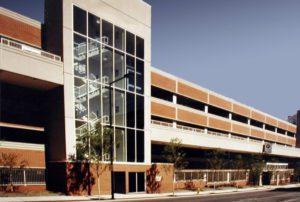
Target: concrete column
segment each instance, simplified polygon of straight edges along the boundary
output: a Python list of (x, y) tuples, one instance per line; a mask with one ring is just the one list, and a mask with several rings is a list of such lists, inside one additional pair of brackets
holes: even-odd
[(247, 138), (247, 142), (250, 142), (250, 138), (248, 136)]
[(263, 124), (263, 129), (265, 129), (265, 124)]
[(230, 134), (229, 132), (228, 137), (231, 138), (231, 133)]
[(229, 184), (230, 180), (230, 172), (227, 172), (227, 181)]
[(208, 106), (206, 104), (204, 109), (205, 113), (208, 113)]
[(208, 129), (206, 127), (204, 130), (205, 135), (206, 134), (208, 133)]
[(247, 121), (248, 125), (251, 125), (251, 119), (248, 119)]
[(229, 120), (232, 120), (232, 113), (229, 113)]
[(276, 184), (278, 187), (280, 180), (280, 176), (278, 172), (276, 174)]
[(259, 176), (259, 186), (262, 186), (263, 185), (262, 180), (262, 172)]
[(177, 128), (177, 122), (175, 121), (173, 121), (173, 128)]
[(175, 95), (173, 95), (173, 104), (177, 104), (177, 96)]

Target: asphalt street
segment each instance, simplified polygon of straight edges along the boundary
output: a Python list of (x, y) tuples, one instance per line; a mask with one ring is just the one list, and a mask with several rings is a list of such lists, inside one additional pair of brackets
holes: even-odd
[[(300, 188), (291, 188), (287, 189), (281, 189), (265, 191), (249, 192), (239, 193), (221, 194), (223, 195), (216, 194), (212, 194), (208, 196), (204, 196), (182, 197), (175, 197), (159, 199), (150, 199), (132, 200), (133, 201), (137, 202), (138, 201), (146, 201), (169, 202), (194, 202), (198, 201), (205, 202), (300, 202)], [(127, 201), (131, 201), (131, 200), (125, 200)]]

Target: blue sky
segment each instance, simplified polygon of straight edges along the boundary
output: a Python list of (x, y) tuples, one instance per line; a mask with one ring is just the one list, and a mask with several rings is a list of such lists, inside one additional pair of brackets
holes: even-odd
[[(261, 110), (283, 119), (300, 109), (300, 92), (298, 88), (300, 80), (300, 0), (187, 0), (146, 0), (152, 7), (152, 65), (187, 80)], [(38, 20), (43, 21), (43, 0), (1, 0), (0, 5)]]

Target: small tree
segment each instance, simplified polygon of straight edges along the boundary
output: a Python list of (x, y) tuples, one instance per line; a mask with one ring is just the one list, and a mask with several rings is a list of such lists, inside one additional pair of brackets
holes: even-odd
[(293, 162), (292, 166), (294, 169), (293, 179), (294, 181), (299, 183), (300, 181), (300, 161), (296, 160), (297, 161)]
[(13, 169), (18, 168), (22, 169), (23, 168), (29, 163), (25, 160), (21, 160), (20, 158), (22, 157), (18, 154), (14, 153), (1, 153), (0, 158), (0, 165), (3, 166), (8, 169), (7, 175), (7, 179), (6, 180), (9, 186), (9, 189), (12, 193), (14, 190), (13, 173)]
[(247, 166), (249, 170), (250, 168), (250, 182), (251, 180), (253, 184), (259, 185), (260, 177), (262, 173), (265, 166), (265, 162), (262, 154), (251, 154), (249, 159), (247, 159)]
[(218, 170), (223, 168), (226, 163), (225, 159), (226, 157), (226, 152), (225, 152), (222, 150), (218, 149), (214, 149), (206, 153), (207, 159), (208, 164), (211, 169), (213, 169), (213, 173), (214, 189), (216, 188), (215, 170)]
[[(230, 167), (236, 169), (238, 174), (238, 178), (239, 178), (241, 173), (240, 170), (241, 169), (245, 168), (244, 167), (244, 163), (243, 158), (241, 154), (237, 154), (233, 160), (232, 161), (232, 165), (234, 165)], [(236, 188), (240, 187), (239, 186), (237, 182), (236, 184)]]
[(107, 166), (107, 164), (102, 163), (104, 162), (102, 161), (107, 159), (103, 159), (102, 154), (106, 154), (109, 153), (111, 145), (110, 142), (110, 138), (113, 132), (112, 129), (111, 129), (107, 127), (103, 127), (100, 121), (98, 121), (92, 126), (90, 126), (90, 129), (83, 132), (81, 135), (77, 136), (77, 142), (76, 146), (77, 152), (77, 159), (87, 161), (89, 164), (92, 163), (95, 165), (93, 167), (96, 173), (97, 178), (98, 192), (99, 198), (100, 196), (100, 177), (102, 173), (106, 170)]
[(172, 187), (173, 194), (174, 196), (174, 188), (175, 174), (175, 170), (180, 170), (184, 168), (188, 165), (188, 162), (186, 161), (185, 160), (186, 153), (182, 150), (182, 141), (178, 138), (172, 138), (169, 143), (165, 146), (162, 154), (164, 159), (169, 163), (172, 163), (174, 167), (173, 172), (173, 189)]

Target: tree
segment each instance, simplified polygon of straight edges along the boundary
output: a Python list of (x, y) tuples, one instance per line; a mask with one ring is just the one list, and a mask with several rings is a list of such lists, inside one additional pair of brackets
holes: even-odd
[(172, 163), (174, 167), (173, 172), (173, 196), (174, 194), (174, 188), (175, 174), (175, 170), (180, 170), (184, 168), (188, 165), (188, 162), (186, 161), (185, 160), (186, 153), (182, 150), (182, 141), (178, 138), (172, 138), (169, 143), (165, 146), (162, 154), (164, 159), (169, 163)]
[(6, 180), (8, 185), (9, 183), (9, 189), (12, 193), (14, 191), (13, 172), (14, 169), (17, 168), (23, 169), (29, 163), (25, 160), (21, 160), (21, 155), (14, 153), (1, 153), (0, 158), (0, 165), (3, 166), (8, 169), (7, 176), (5, 182)]
[[(233, 158), (231, 164), (232, 164), (231, 168), (236, 169), (238, 174), (238, 179), (240, 179), (240, 175), (241, 175), (240, 169), (243, 169), (244, 167), (244, 163), (243, 158), (241, 154), (237, 154), (234, 159)], [(236, 187), (238, 190), (239, 184), (239, 183), (236, 183)]]
[(292, 164), (292, 166), (291, 164), (292, 168), (294, 168), (293, 180), (298, 183), (300, 182), (300, 162), (299, 160), (295, 160)]
[(215, 150), (208, 151), (206, 154), (208, 164), (211, 169), (213, 169), (213, 176), (214, 185), (214, 189), (216, 188), (216, 184), (215, 175), (216, 170), (219, 170), (223, 168), (226, 162), (225, 159), (227, 156), (225, 151), (218, 149), (213, 149)]
[(265, 167), (265, 162), (262, 154), (258, 153), (260, 154), (251, 154), (249, 158), (248, 160), (247, 158), (247, 166), (249, 170), (250, 168), (250, 181), (254, 184), (259, 185), (260, 177), (262, 174), (263, 170)]
[[(96, 123), (90, 125), (90, 130), (86, 129), (83, 133), (77, 136), (77, 142), (76, 146), (77, 152), (77, 159), (85, 161), (89, 163), (93, 163), (92, 168), (95, 170), (97, 178), (98, 192), (100, 198), (100, 178), (101, 174), (105, 171), (108, 165), (102, 162), (109, 159), (104, 159), (104, 156), (109, 153), (111, 146), (110, 142), (110, 138), (113, 132), (112, 128), (102, 126), (101, 122), (97, 121)], [(108, 157), (111, 158), (113, 157)]]

